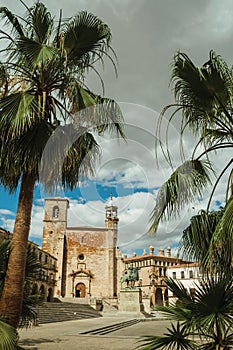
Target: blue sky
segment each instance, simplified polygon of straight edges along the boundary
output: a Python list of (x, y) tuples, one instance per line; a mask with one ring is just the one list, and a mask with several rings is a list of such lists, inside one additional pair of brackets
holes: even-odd
[[(68, 17), (83, 9), (92, 12), (104, 20), (111, 27), (113, 36), (112, 45), (118, 56), (118, 79), (115, 78), (111, 64), (107, 62), (103, 70), (99, 67), (100, 73), (105, 83), (106, 96), (113, 98), (120, 104), (126, 123), (127, 143), (108, 137), (98, 139), (102, 149), (101, 161), (96, 164), (96, 175), (73, 192), (61, 191), (57, 194), (70, 199), (69, 225), (85, 225), (104, 226), (104, 207), (111, 192), (115, 203), (119, 208), (119, 244), (123, 251), (131, 254), (134, 250), (141, 252), (152, 244), (156, 252), (161, 247), (175, 247), (179, 241), (183, 229), (188, 225), (190, 217), (206, 206), (209, 189), (203, 194), (203, 198), (195, 201), (185, 208), (180, 217), (161, 224), (156, 238), (147, 234), (149, 216), (155, 204), (157, 191), (163, 182), (169, 177), (171, 170), (162, 157), (160, 157), (160, 169), (156, 167), (155, 152), (155, 133), (158, 116), (164, 106), (174, 101), (169, 83), (171, 74), (171, 63), (174, 53), (178, 50), (185, 52), (199, 65), (207, 60), (209, 51), (213, 49), (226, 59), (228, 63), (232, 63), (233, 11), (233, 3), (229, 0), (201, 0), (193, 1), (181, 0), (174, 2), (174, 0), (126, 0), (122, 1), (114, 0), (47, 0), (43, 2), (54, 12), (58, 14), (58, 9), (63, 8), (63, 16)], [(17, 204), (18, 192), (10, 196), (0, 187), (0, 225), (12, 231)], [(40, 243), (43, 223), (43, 200), (45, 196), (42, 187), (38, 185), (35, 190), (30, 238)], [(175, 164), (180, 164), (179, 151), (179, 133), (175, 123), (169, 139)], [(102, 94), (101, 85), (95, 74), (90, 74), (87, 78), (87, 84), (94, 92)], [(23, 13), (22, 4), (18, 1), (1, 0), (2, 6), (7, 6), (14, 12)], [(214, 208), (224, 203), (224, 193), (225, 183), (218, 186), (214, 199)], [(187, 158), (193, 146), (193, 140), (188, 137), (185, 141), (185, 151)], [(221, 167), (225, 160), (221, 155), (215, 163)], [(32, 0), (25, 0), (26, 5), (32, 5)]]

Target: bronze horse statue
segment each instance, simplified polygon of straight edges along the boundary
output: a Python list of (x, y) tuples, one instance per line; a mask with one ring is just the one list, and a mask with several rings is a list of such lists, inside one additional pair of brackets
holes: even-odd
[(121, 284), (121, 289), (123, 283), (126, 283), (127, 287), (129, 287), (133, 288), (135, 286), (135, 282), (138, 281), (139, 281), (139, 275), (138, 271), (141, 269), (138, 267), (133, 268), (132, 263), (130, 263), (128, 268), (122, 276), (121, 276), (120, 280)]

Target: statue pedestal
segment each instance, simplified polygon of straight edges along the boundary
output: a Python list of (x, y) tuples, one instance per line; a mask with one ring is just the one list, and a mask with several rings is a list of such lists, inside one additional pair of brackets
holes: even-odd
[(123, 313), (133, 317), (137, 316), (138, 318), (139, 316), (143, 317), (143, 314), (141, 314), (144, 310), (144, 308), (142, 302), (142, 293), (140, 288), (126, 288), (121, 290), (120, 291), (120, 292), (119, 313), (123, 314)]

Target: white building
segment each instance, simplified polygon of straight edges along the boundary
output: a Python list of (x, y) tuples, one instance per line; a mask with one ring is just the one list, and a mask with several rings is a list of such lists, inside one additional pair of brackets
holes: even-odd
[[(191, 262), (193, 263), (184, 263), (171, 266), (167, 268), (167, 277), (171, 278), (178, 281), (182, 283), (182, 284), (186, 289), (186, 290), (192, 294), (194, 294), (198, 286), (199, 287), (200, 286), (201, 276), (199, 267), (199, 263), (195, 262)], [(169, 303), (173, 301), (174, 301), (178, 300), (168, 288), (168, 297)]]

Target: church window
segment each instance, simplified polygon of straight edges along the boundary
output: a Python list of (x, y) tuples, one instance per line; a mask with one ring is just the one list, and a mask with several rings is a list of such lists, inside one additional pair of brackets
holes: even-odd
[(82, 253), (78, 255), (78, 259), (80, 260), (84, 260), (84, 258), (85, 258), (83, 253)]
[(184, 271), (181, 271), (181, 278), (184, 279), (185, 277)]
[(58, 206), (54, 206), (53, 209), (53, 218), (58, 218), (59, 216), (59, 207)]
[(191, 269), (189, 272), (189, 278), (192, 279), (193, 277), (193, 271)]
[(176, 279), (176, 272), (173, 272), (173, 279)]
[(84, 241), (84, 236), (82, 236), (81, 238), (81, 242), (83, 245)]

